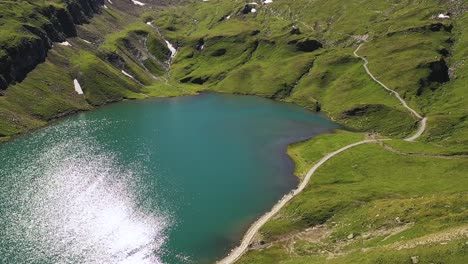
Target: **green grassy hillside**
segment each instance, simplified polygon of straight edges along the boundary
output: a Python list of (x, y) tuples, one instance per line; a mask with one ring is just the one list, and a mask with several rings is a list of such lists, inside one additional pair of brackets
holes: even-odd
[[(238, 263), (416, 263), (464, 263), (466, 258), (467, 221), (468, 129), (467, 65), (468, 51), (468, 2), (463, 0), (390, 0), (386, 1), (342, 0), (275, 0), (267, 4), (236, 0), (145, 1), (147, 5), (140, 7), (123, 0), (101, 2), (97, 0), (36, 0), (32, 1), (1, 1), (0, 9), (0, 140), (45, 125), (52, 119), (78, 111), (84, 111), (111, 102), (155, 96), (175, 96), (207, 90), (226, 93), (251, 94), (297, 104), (310, 110), (322, 112), (343, 126), (346, 130), (293, 145), (287, 151), (296, 163), (296, 175), (301, 178), (323, 156), (348, 144), (362, 140), (369, 131), (392, 141), (363, 145), (339, 154), (319, 169), (306, 189), (261, 229), (249, 251)], [(391, 95), (365, 73), (362, 60), (352, 54), (362, 42), (359, 54), (369, 60), (369, 69), (379, 80), (398, 92), (411, 107), (428, 119), (428, 127), (417, 143), (401, 140), (416, 131), (418, 120)], [(166, 40), (177, 48), (177, 56), (171, 60)], [(73, 84), (75, 78), (81, 85), (85, 95), (76, 94)], [(449, 15), (449, 19), (438, 19), (440, 13)], [(18, 61), (18, 50), (27, 55)], [(86, 3), (94, 3), (97, 7), (86, 9)], [(60, 45), (65, 39), (70, 45)]]
[[(465, 65), (461, 62), (466, 56), (463, 44), (465, 37), (462, 25), (467, 14), (461, 11), (450, 20), (440, 20), (436, 18), (438, 14), (452, 10), (465, 10), (462, 2), (448, 1), (441, 3), (437, 1), (381, 1), (377, 3), (365, 1), (278, 1), (265, 5), (258, 5), (256, 13), (242, 13), (247, 5), (244, 1), (217, 1), (197, 3), (166, 9), (154, 16), (163, 34), (180, 44), (180, 54), (172, 68), (172, 82), (180, 84), (230, 93), (255, 94), (295, 103), (310, 109), (326, 112), (329, 116), (353, 130), (376, 131), (389, 136), (402, 137), (409, 134), (415, 127), (415, 121), (395, 99), (363, 73), (362, 61), (353, 56), (353, 51), (362, 38), (368, 40), (360, 52), (370, 60), (370, 69), (382, 81), (397, 91), (415, 108), (431, 120), (429, 130), (424, 136), (430, 141), (463, 143), (467, 140), (461, 131), (466, 127), (466, 100), (462, 94)], [(318, 41), (322, 47), (312, 47), (304, 48), (313, 41)], [(450, 82), (436, 76), (450, 74)], [(450, 132), (444, 129), (447, 125), (454, 126)], [(438, 68), (451, 67), (445, 71)]]
[[(139, 16), (143, 11), (125, 1), (116, 1), (103, 7), (99, 0), (79, 0), (73, 1), (8, 1), (0, 3), (0, 59), (9, 62), (0, 66), (0, 72), (15, 74), (19, 68), (26, 70), (32, 68), (23, 79), (11, 79), (7, 88), (0, 91), (0, 136), (9, 137), (46, 124), (47, 121), (78, 111), (88, 110), (100, 105), (125, 99), (136, 99), (151, 96), (172, 96), (193, 92), (174, 88), (169, 91), (161, 91), (168, 74), (168, 61), (170, 53), (162, 36)], [(74, 15), (69, 6), (76, 2), (85, 7), (85, 3), (98, 3), (98, 10), (92, 15), (80, 9), (74, 10), (78, 13)], [(71, 17), (70, 33), (63, 28), (67, 20), (60, 20), (57, 9)], [(75, 92), (73, 83), (76, 78), (84, 91), (84, 95), (80, 95)], [(27, 56), (30, 52), (44, 54), (44, 59), (32, 56)], [(0, 74), (0, 80), (6, 80), (10, 77)], [(81, 16), (87, 19), (83, 21), (73, 21)], [(28, 40), (37, 38), (39, 43)], [(60, 45), (66, 40), (68, 45)]]
[[(468, 148), (466, 81), (466, 30), (467, 4), (462, 1), (278, 1), (265, 5), (248, 5), (243, 1), (213, 1), (166, 9), (153, 17), (164, 34), (179, 44), (180, 53), (172, 68), (171, 82), (184, 86), (230, 93), (253, 94), (298, 104), (311, 110), (323, 112), (352, 131), (373, 131), (395, 139), (407, 136), (416, 129), (416, 120), (399, 103), (393, 95), (387, 92), (365, 73), (361, 60), (353, 56), (353, 52), (363, 40), (367, 41), (359, 53), (370, 61), (369, 68), (377, 78), (400, 94), (412, 108), (428, 118), (428, 128), (418, 143), (395, 140), (386, 142), (393, 150), (376, 145), (362, 146), (339, 155), (319, 170), (307, 190), (297, 197), (261, 230), (250, 250), (239, 263), (411, 263), (411, 256), (423, 263), (463, 263), (466, 254), (467, 220), (466, 205), (468, 201), (466, 175), (468, 171), (466, 155)], [(347, 132), (323, 136), (292, 146), (289, 151), (297, 166), (296, 174), (301, 177), (324, 155), (363, 138), (363, 134)], [(451, 19), (439, 20), (437, 15), (451, 12)], [(258, 10), (254, 13), (242, 11), (253, 7)]]

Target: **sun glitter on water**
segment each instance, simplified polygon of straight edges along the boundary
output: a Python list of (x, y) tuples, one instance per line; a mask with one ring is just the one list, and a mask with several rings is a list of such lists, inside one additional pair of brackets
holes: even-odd
[[(148, 213), (139, 207), (134, 186), (138, 181), (138, 174), (143, 172), (141, 168), (124, 169), (120, 167), (114, 154), (106, 153), (99, 149), (97, 142), (83, 134), (74, 136), (68, 136), (51, 146), (46, 143), (47, 137), (35, 137), (36, 142), (29, 142), (32, 153), (37, 153), (34, 157), (23, 155), (19, 158), (28, 160), (26, 167), (1, 169), (0, 176), (8, 177), (9, 181), (14, 181), (13, 187), (6, 190), (1, 189), (0, 201), (9, 204), (2, 209), (4, 223), (0, 223), (2, 238), (0, 244), (0, 263), (7, 263), (85, 263), (117, 263), (128, 264), (132, 263), (147, 264), (162, 263), (163, 248), (171, 222), (169, 214), (161, 211)], [(55, 137), (60, 137), (70, 131), (79, 131), (79, 121), (72, 128), (60, 126), (52, 130), (63, 129)], [(15, 258), (21, 255), (21, 260)]]

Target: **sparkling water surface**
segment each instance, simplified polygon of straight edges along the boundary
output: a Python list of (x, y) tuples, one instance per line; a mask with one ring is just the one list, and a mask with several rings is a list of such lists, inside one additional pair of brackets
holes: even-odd
[(0, 263), (136, 263), (140, 264), (169, 263), (211, 263), (225, 255), (240, 239), (250, 224), (297, 184), (297, 179), (293, 175), (293, 165), (285, 152), (287, 144), (332, 131), (336, 125), (320, 115), (309, 112), (299, 107), (256, 97), (206, 93), (198, 96), (122, 102), (61, 120), (48, 127), (22, 136), (0, 145)]

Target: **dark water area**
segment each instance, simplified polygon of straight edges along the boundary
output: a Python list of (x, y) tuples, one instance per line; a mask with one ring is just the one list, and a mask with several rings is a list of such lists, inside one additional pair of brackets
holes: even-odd
[(222, 257), (237, 244), (248, 227), (255, 219), (270, 209), (273, 204), (297, 185), (297, 180), (293, 175), (293, 163), (286, 154), (287, 144), (334, 131), (337, 125), (320, 115), (290, 104), (280, 103), (257, 97), (206, 93), (198, 96), (122, 102), (60, 120), (52, 125), (0, 145), (0, 263), (211, 263)]

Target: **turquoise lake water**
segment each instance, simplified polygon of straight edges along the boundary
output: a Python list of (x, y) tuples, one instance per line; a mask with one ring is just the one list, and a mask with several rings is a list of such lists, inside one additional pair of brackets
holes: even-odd
[(241, 96), (206, 93), (195, 96), (122, 102), (60, 120), (47, 127), (0, 145), (0, 263), (182, 263), (211, 263), (221, 258), (237, 244), (248, 227), (255, 219), (270, 209), (274, 203), (298, 184), (293, 174), (293, 163), (285, 154), (287, 144), (305, 139), (319, 134), (332, 132), (336, 125), (322, 116), (292, 105), (251, 96)]

